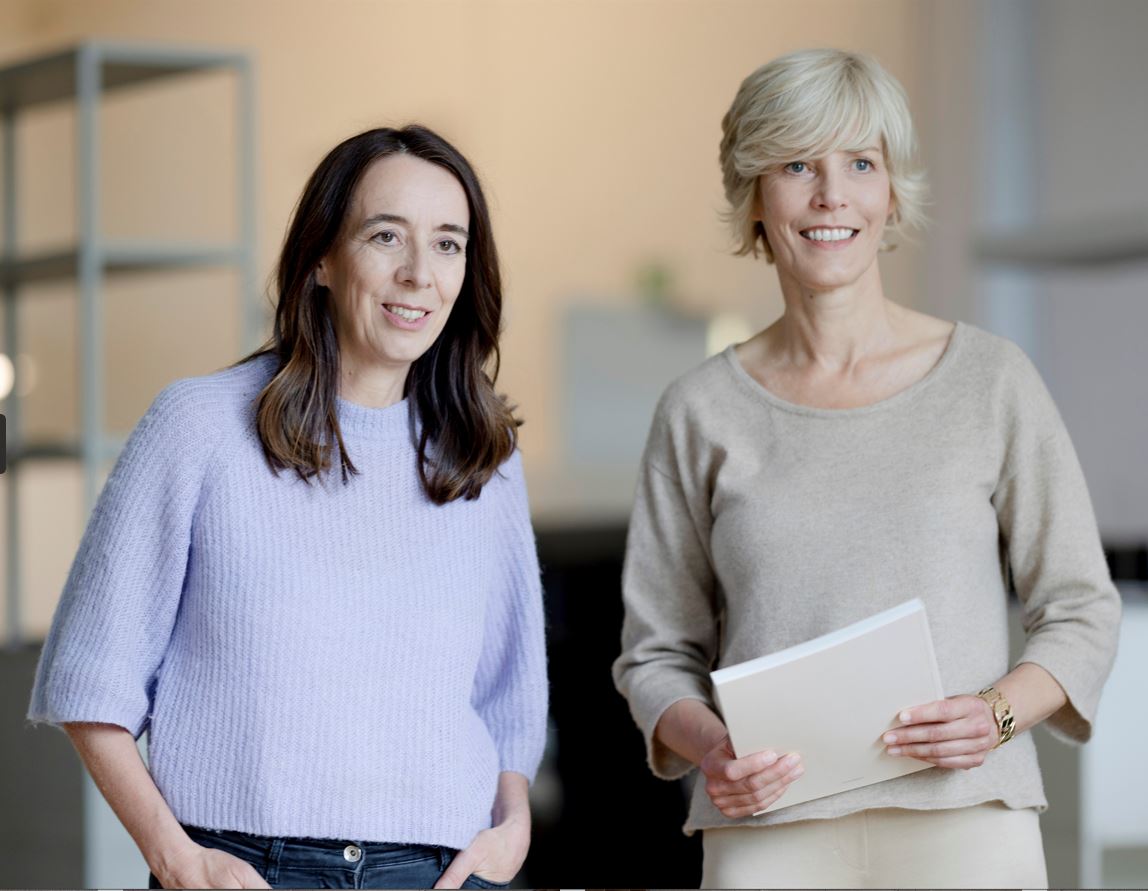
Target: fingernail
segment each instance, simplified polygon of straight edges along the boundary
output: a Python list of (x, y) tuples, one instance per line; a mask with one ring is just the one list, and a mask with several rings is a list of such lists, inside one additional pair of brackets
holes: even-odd
[(798, 764), (800, 761), (800, 756), (796, 753), (792, 753), (787, 755), (783, 762), (786, 766), (791, 767)]
[(767, 767), (773, 764), (777, 761), (779, 756), (776, 752), (769, 751), (769, 752), (764, 753), (764, 760)]
[(803, 766), (799, 766), (794, 770), (790, 774), (793, 779), (798, 778), (803, 775), (805, 771)]
[(907, 710), (900, 713), (899, 718), (902, 723), (910, 723), (910, 712)]
[(897, 756), (901, 754), (901, 748), (898, 746), (890, 746), (887, 751), (891, 755)]
[(888, 744), (892, 744), (897, 742), (896, 734), (890, 733), (886, 733), (883, 737), (883, 741)]

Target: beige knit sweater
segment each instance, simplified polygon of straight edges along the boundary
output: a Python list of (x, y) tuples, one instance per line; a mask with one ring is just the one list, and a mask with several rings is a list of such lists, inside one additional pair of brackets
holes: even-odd
[[(829, 410), (793, 405), (764, 390), (741, 366), (731, 347), (671, 384), (657, 407), (642, 465), (622, 578), (626, 615), (614, 678), (646, 740), (653, 773), (670, 780), (685, 775), (693, 766), (652, 739), (656, 722), (671, 703), (693, 697), (714, 707), (708, 671), (789, 647), (918, 596), (926, 604), (945, 695), (975, 692), (1009, 672), (1006, 577), (1010, 569), (1023, 609), (1026, 644), (1019, 659), (1045, 667), (1067, 692), (1069, 703), (1048, 720), (1052, 731), (1071, 741), (1087, 741), (1101, 690), (1114, 658), (1121, 603), (1109, 576), (1082, 472), (1062, 421), (1034, 366), (1011, 342), (958, 323), (942, 358), (922, 380), (883, 402), (856, 409)], [(872, 807), (951, 808), (997, 799), (1012, 807), (1046, 807), (1032, 736), (1024, 732), (973, 770), (931, 769), (735, 822), (723, 817), (696, 782), (685, 831), (738, 824), (758, 825), (837, 816)]]

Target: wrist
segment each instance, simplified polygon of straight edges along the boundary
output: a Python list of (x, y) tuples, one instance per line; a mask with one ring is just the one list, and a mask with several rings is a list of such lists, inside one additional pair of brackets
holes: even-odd
[(699, 746), (702, 758), (718, 747), (727, 746), (732, 752), (732, 744), (729, 737), (728, 729), (722, 719), (709, 707), (703, 706), (697, 716), (697, 722), (694, 729), (694, 738)]
[(1011, 739), (1015, 731), (1015, 720), (1011, 705), (1006, 697), (994, 686), (990, 685), (979, 691), (976, 695), (988, 705), (997, 729), (997, 741), (993, 748), (999, 748)]
[(175, 823), (173, 828), (165, 827), (149, 833), (148, 837), (139, 843), (140, 851), (152, 872), (158, 877), (170, 875), (179, 863), (191, 857), (199, 847), (187, 834), (179, 824)]
[(492, 826), (498, 828), (524, 828), (528, 833), (531, 825), (531, 813), (528, 805), (503, 809), (496, 809), (492, 817)]
[(504, 771), (499, 774), (498, 787), (491, 815), (492, 826), (501, 826), (505, 824), (517, 824), (525, 822), (528, 827), (530, 822), (529, 782), (526, 776), (512, 771)]
[(492, 829), (501, 836), (503, 848), (509, 855), (510, 859), (516, 864), (515, 872), (525, 860), (530, 847), (531, 837), (531, 821), (529, 811), (524, 814), (516, 813), (495, 824)]

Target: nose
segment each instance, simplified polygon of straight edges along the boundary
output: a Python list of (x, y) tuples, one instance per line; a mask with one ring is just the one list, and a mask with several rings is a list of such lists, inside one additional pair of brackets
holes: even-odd
[(816, 188), (813, 195), (812, 204), (816, 209), (834, 211), (847, 206), (844, 186), (845, 182), (844, 175), (828, 166), (818, 179)]
[(406, 250), (403, 261), (398, 268), (396, 275), (399, 282), (410, 289), (419, 290), (429, 288), (432, 283), (429, 262), (426, 251), (416, 244), (410, 244)]

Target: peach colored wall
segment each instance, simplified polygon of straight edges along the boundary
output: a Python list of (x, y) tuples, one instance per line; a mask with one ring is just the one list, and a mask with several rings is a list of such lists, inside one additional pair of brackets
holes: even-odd
[[(530, 466), (540, 471), (556, 460), (553, 404), (555, 331), (564, 305), (577, 296), (627, 300), (636, 266), (651, 257), (671, 261), (683, 305), (735, 309), (765, 323), (779, 307), (771, 270), (724, 254), (725, 235), (715, 215), (722, 202), (716, 159), (719, 119), (742, 76), (771, 56), (806, 45), (840, 45), (873, 51), (916, 95), (915, 10), (906, 0), (867, 2), (516, 2), (418, 3), (339, 0), (323, 4), (264, 0), (39, 0), (8, 3), (6, 13), (23, 10), (24, 34), (0, 42), (4, 59), (88, 37), (200, 44), (248, 49), (258, 63), (260, 271), (266, 276), (302, 181), (325, 150), (344, 136), (375, 124), (420, 119), (450, 135), (475, 161), (491, 193), (508, 283), (503, 385), (520, 404), (529, 422), (523, 433)], [(174, 83), (120, 95), (108, 103), (104, 151), (105, 223), (113, 233), (221, 238), (229, 234), (231, 98), (225, 76), (207, 82)], [(70, 121), (61, 112), (41, 113), (38, 133), (44, 144), (25, 202), (36, 243), (50, 242), (71, 208)], [(167, 317), (192, 355), (215, 330), (206, 312), (201, 320), (167, 302), (132, 331), (129, 319), (109, 332), (111, 338), (161, 336)], [(916, 303), (917, 256), (907, 249), (885, 260), (891, 294)], [(132, 393), (114, 419), (130, 423), (152, 394)], [(232, 353), (211, 350), (191, 362), (206, 370)], [(163, 381), (132, 373), (151, 387)]]
[[(912, 0), (806, 0), (800, 4), (757, 0), (547, 0), (474, 0), (463, 2), (236, 0), (0, 0), (0, 63), (90, 37), (242, 49), (251, 53), (257, 70), (259, 273), (268, 277), (289, 215), (306, 177), (325, 151), (344, 137), (373, 125), (421, 120), (453, 139), (475, 163), (491, 197), (507, 284), (502, 385), (524, 414), (523, 446), (536, 509), (554, 516), (563, 510), (549, 482), (563, 475), (559, 422), (559, 351), (563, 311), (574, 300), (633, 301), (635, 273), (648, 260), (670, 264), (677, 303), (691, 311), (739, 311), (760, 327), (780, 311), (774, 272), (764, 264), (731, 257), (717, 214), (722, 202), (716, 155), (722, 115), (742, 77), (772, 56), (806, 46), (831, 45), (872, 51), (905, 85), (913, 102), (921, 95), (918, 11)], [(234, 230), (231, 208), (234, 97), (229, 76), (223, 74), (124, 91), (104, 103), (103, 226), (118, 237), (226, 239)], [(239, 356), (235, 277), (218, 272), (139, 277), (110, 284), (108, 338), (109, 426), (128, 430), (160, 387), (175, 377), (211, 371)], [(21, 129), (20, 146), (32, 161), (22, 182), (24, 247), (47, 247), (70, 239), (74, 212), (71, 110), (64, 106), (38, 110)], [(26, 303), (26, 328), (41, 371), (38, 398), (28, 406), (27, 426), (44, 434), (73, 430), (75, 320), (67, 287), (57, 286)], [(889, 295), (920, 306), (920, 250), (910, 245), (882, 259)]]

